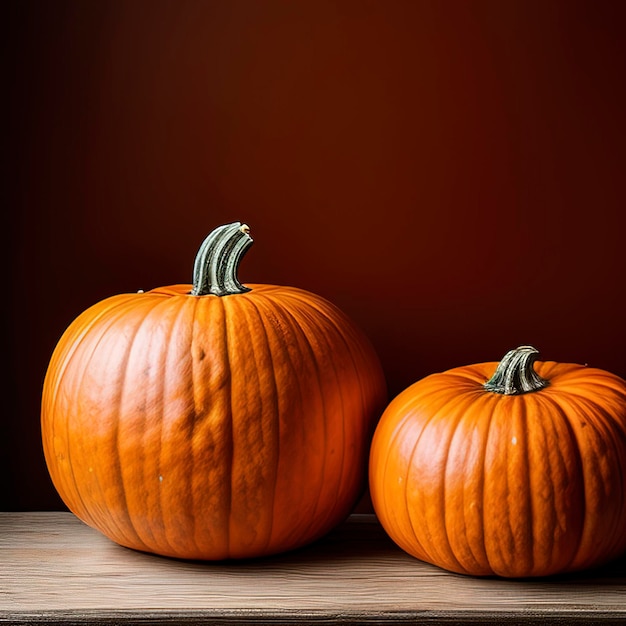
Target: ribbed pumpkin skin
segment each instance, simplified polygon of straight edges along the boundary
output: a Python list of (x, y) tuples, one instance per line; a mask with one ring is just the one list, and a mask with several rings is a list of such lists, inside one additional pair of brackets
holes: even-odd
[(495, 371), (497, 362), (458, 368), (426, 377), (399, 394), (385, 410), (373, 437), (370, 460), (370, 489), (375, 512), (390, 537), (409, 554), (453, 572), (482, 576), (533, 577), (585, 569), (619, 556), (626, 548), (626, 381), (602, 370), (571, 364), (538, 361), (534, 370), (551, 384), (538, 392), (508, 396), (487, 392), (481, 386)]
[(45, 380), (42, 401), (42, 433), (45, 456), (54, 485), (71, 512), (118, 543), (134, 549), (181, 558), (217, 560), (267, 555), (303, 546), (324, 534), (350, 514), (367, 481), (367, 454), (374, 427), (387, 398), (381, 366), (368, 341), (338, 309), (320, 297), (295, 288), (255, 285), (246, 294), (189, 296), (191, 285), (177, 285), (144, 293), (120, 295), (105, 300), (88, 309), (70, 325), (54, 351)]

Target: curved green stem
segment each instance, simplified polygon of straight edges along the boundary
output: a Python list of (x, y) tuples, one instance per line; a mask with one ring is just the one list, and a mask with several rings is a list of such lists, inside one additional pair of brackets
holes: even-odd
[(484, 384), (484, 388), (488, 391), (505, 395), (516, 395), (538, 391), (546, 387), (550, 383), (535, 372), (533, 365), (538, 355), (538, 350), (531, 346), (522, 346), (510, 351), (503, 357), (491, 379)]
[(201, 296), (211, 294), (221, 296), (244, 293), (251, 290), (239, 282), (237, 275), (238, 268), (241, 260), (253, 242), (247, 225), (240, 222), (235, 222), (218, 227), (210, 233), (200, 246), (194, 262), (192, 295)]

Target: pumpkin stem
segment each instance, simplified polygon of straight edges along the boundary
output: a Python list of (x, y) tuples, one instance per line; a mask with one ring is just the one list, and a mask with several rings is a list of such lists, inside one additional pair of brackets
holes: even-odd
[(203, 242), (198, 251), (194, 262), (192, 295), (200, 296), (212, 294), (222, 296), (244, 293), (251, 290), (238, 282), (237, 273), (240, 262), (253, 241), (249, 233), (250, 229), (247, 225), (240, 222), (235, 222), (218, 227), (212, 231)]
[(534, 370), (533, 365), (538, 355), (538, 350), (531, 346), (521, 346), (516, 349), (510, 351), (503, 357), (491, 379), (484, 384), (484, 388), (488, 391), (505, 395), (516, 395), (538, 391), (550, 383), (538, 375)]

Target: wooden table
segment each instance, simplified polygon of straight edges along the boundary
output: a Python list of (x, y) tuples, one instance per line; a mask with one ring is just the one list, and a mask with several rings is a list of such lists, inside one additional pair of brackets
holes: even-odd
[(68, 513), (46, 512), (38, 513), (0, 513), (0, 624), (105, 624), (109, 625), (186, 624), (501, 624), (626, 624), (626, 557), (593, 572), (532, 581), (481, 579), (451, 574), (406, 555), (388, 539), (373, 515), (354, 515), (324, 539), (299, 551), (261, 560), (227, 564), (207, 564), (175, 560), (136, 552), (116, 545)]

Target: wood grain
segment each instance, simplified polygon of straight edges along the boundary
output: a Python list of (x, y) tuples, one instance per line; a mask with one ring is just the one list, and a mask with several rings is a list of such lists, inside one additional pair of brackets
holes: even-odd
[(46, 512), (38, 513), (0, 513), (0, 623), (21, 624), (61, 623), (66, 624), (303, 624), (409, 624), (592, 624), (601, 623), (626, 624), (626, 558), (594, 571), (542, 580), (520, 581), (473, 578), (452, 574), (418, 561), (404, 553), (388, 539), (373, 515), (353, 515), (339, 528), (312, 546), (287, 554), (255, 561), (213, 564), (174, 560), (140, 553), (116, 545), (68, 513)]

